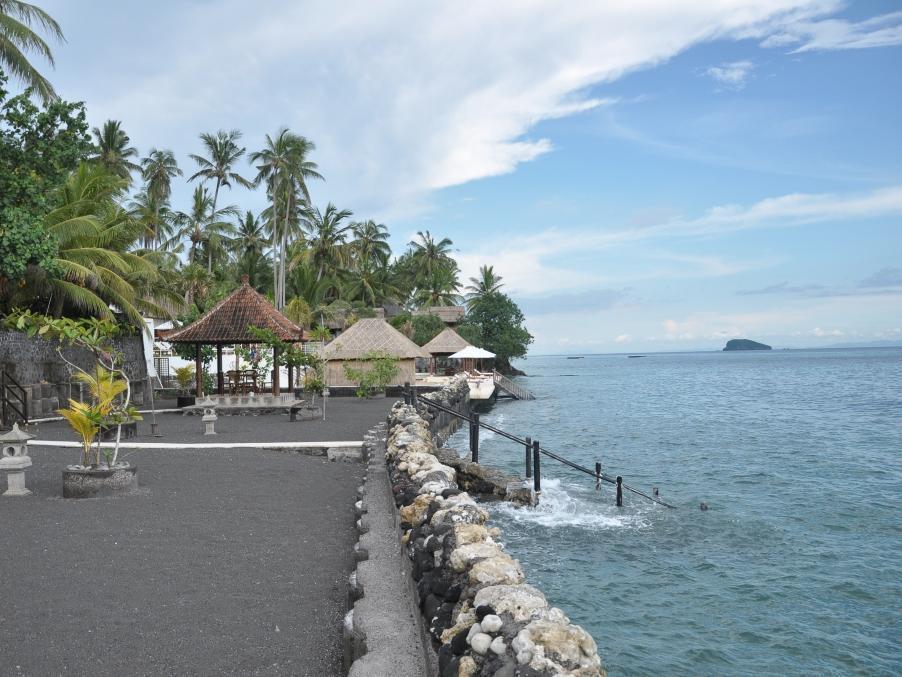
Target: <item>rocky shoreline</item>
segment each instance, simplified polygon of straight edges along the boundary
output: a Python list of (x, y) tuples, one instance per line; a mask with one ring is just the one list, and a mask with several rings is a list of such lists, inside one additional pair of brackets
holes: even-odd
[[(416, 588), (416, 600), (438, 660), (439, 676), (548, 676), (555, 675), (590, 676), (605, 675), (594, 639), (580, 627), (572, 624), (562, 610), (550, 606), (541, 591), (527, 584), (520, 564), (504, 551), (499, 529), (486, 526), (490, 513), (460, 487), (466, 485), (523, 503), (524, 494), (512, 490), (523, 481), (512, 482), (512, 478), (482, 478), (474, 464), (460, 461), (456, 468), (441, 461), (457, 458), (456, 452), (436, 448), (435, 438), (447, 432), (438, 428), (454, 424), (445, 417), (434, 417), (421, 402), (419, 407), (397, 403), (389, 414), (385, 457), (401, 533), (400, 538)], [(431, 396), (456, 410), (466, 401), (467, 385), (461, 378)], [(503, 484), (505, 491), (494, 491)]]

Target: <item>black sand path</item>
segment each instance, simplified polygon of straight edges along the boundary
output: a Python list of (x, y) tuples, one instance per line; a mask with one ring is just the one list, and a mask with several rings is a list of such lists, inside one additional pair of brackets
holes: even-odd
[[(77, 458), (77, 449), (30, 448), (34, 464), (26, 479), (35, 496), (24, 498), (0, 498), (0, 674), (48, 675), (219, 674), (341, 675), (341, 627), (346, 605), (346, 581), (353, 564), (355, 490), (362, 479), (360, 463), (332, 463), (322, 458), (260, 450), (127, 450), (128, 458), (139, 467), (142, 492), (139, 496), (72, 501), (60, 499), (62, 465)], [(305, 423), (290, 424), (275, 417), (235, 417), (237, 434), (278, 442), (287, 438), (276, 431), (284, 426), (303, 431)], [(346, 423), (342, 431), (337, 417), (333, 431), (338, 439), (360, 439), (364, 431), (386, 414), (370, 409), (363, 425)], [(199, 418), (185, 418), (199, 427)], [(164, 441), (175, 441), (171, 430)]]

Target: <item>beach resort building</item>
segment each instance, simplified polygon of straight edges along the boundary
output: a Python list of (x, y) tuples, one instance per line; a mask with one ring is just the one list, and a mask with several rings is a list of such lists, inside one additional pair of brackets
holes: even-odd
[(359, 319), (322, 349), (321, 356), (326, 363), (325, 378), (327, 386), (352, 386), (357, 384), (348, 379), (344, 369), (345, 364), (359, 366), (370, 354), (379, 353), (397, 360), (399, 369), (394, 385), (400, 385), (406, 382), (412, 383), (416, 381), (415, 359), (420, 358), (429, 358), (430, 355), (399, 331), (382, 319), (376, 318)]

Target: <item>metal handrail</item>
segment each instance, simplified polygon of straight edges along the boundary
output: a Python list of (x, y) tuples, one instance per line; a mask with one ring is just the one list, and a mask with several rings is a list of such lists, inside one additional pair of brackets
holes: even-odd
[[(28, 422), (27, 410), (27, 392), (9, 373), (4, 370), (0, 382), (0, 400), (2, 400), (2, 415), (4, 424), (8, 422), (8, 408), (13, 410), (25, 424)], [(21, 407), (15, 405), (8, 394), (14, 395), (19, 402)]]
[(506, 391), (518, 399), (527, 400), (535, 399), (534, 394), (511, 380), (493, 368), (493, 383), (497, 386)]
[[(543, 454), (571, 468), (589, 475), (594, 478), (615, 485), (619, 484), (622, 488), (647, 499), (657, 504), (670, 508), (676, 507), (661, 500), (648, 495), (637, 489), (605, 473), (598, 472), (564, 458), (558, 454), (539, 445), (538, 450)], [(530, 446), (531, 442), (526, 439), (521, 438), (481, 421), (462, 414), (434, 401), (425, 394), (420, 400), (426, 404), (439, 410), (475, 424), (518, 444)]]

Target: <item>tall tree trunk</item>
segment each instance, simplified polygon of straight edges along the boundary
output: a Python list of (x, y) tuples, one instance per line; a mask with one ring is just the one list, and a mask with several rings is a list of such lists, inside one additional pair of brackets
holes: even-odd
[(211, 217), (216, 211), (216, 207), (221, 181), (217, 177), (217, 180), (214, 192), (214, 196), (212, 204)]
[[(278, 239), (278, 219), (273, 219), (272, 246), (273, 275), (274, 293), (274, 300), (277, 300), (278, 290)], [(273, 212), (275, 212), (275, 203)]]

